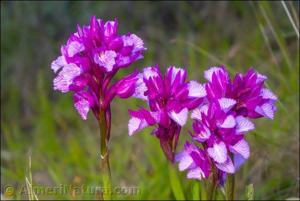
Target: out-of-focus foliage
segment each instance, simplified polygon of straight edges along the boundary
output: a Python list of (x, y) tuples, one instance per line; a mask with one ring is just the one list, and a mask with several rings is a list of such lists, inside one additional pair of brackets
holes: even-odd
[[(69, 2), (23, 2), (1, 1), (1, 193), (5, 195), (5, 186), (10, 185), (17, 189), (11, 196), (16, 199), (29, 198), (19, 193), (20, 189), (26, 187), (25, 177), (28, 177), (28, 159), (31, 154), (32, 186), (84, 185), (93, 187), (100, 183), (99, 162), (99, 131), (95, 120), (91, 114), (87, 121), (82, 121), (72, 105), (71, 94), (64, 95), (51, 89), (54, 75), (50, 68), (50, 62), (59, 55), (60, 45), (64, 43), (70, 33), (75, 31), (76, 24), (87, 24), (91, 15), (107, 20), (118, 18), (120, 33), (133, 32), (143, 38), (148, 50), (145, 54), (145, 59), (137, 62), (129, 68), (118, 73), (117, 79), (135, 69), (158, 63), (165, 69), (171, 64), (184, 67), (188, 70), (190, 79), (203, 80), (203, 71), (210, 66), (226, 64), (231, 73), (239, 71), (244, 72), (252, 66), (261, 73), (268, 75), (267, 85), (279, 96), (278, 110), (274, 121), (262, 120), (256, 122), (256, 131), (251, 133), (246, 137), (250, 140), (251, 158), (236, 175), (237, 198), (246, 199), (246, 185), (253, 184), (254, 190), (254, 199), (283, 199), (299, 196), (299, 41), (291, 22), (281, 2), (171, 2), (167, 1), (157, 2), (142, 1), (138, 2), (73, 1)], [(113, 104), (112, 116), (113, 120), (110, 147), (113, 184), (119, 187), (139, 187), (138, 195), (123, 194), (115, 195), (118, 199), (174, 199), (183, 195), (175, 194), (169, 179), (171, 177), (167, 162), (159, 146), (159, 141), (149, 134), (149, 128), (133, 137), (128, 137), (127, 124), (129, 118), (127, 108), (136, 108), (144, 104), (136, 99), (116, 100)], [(203, 198), (201, 193), (204, 182), (186, 180), (184, 173), (176, 172), (181, 183), (173, 183), (173, 188), (182, 188), (186, 199), (193, 199)], [(98, 199), (96, 194), (76, 194), (73, 188), (69, 194), (37, 194), (37, 198), (84, 199)], [(297, 27), (299, 27), (299, 2), (284, 2)], [(190, 123), (185, 127), (180, 138), (179, 150), (187, 136)], [(218, 192), (217, 198), (223, 199), (222, 193)]]

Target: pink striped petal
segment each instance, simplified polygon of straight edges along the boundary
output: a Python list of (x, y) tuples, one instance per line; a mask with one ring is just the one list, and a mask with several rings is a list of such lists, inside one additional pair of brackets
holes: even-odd
[(216, 167), (221, 170), (227, 173), (233, 174), (235, 172), (235, 168), (232, 161), (229, 156), (228, 156), (224, 163), (216, 163)]
[(82, 119), (86, 120), (87, 119), (87, 115), (90, 108), (90, 104), (89, 104), (88, 100), (87, 100), (83, 98), (81, 99), (74, 104), (75, 107), (82, 118)]
[(226, 161), (227, 157), (227, 149), (225, 143), (221, 141), (221, 142), (217, 144), (216, 142), (213, 146), (213, 147), (207, 149), (208, 155), (212, 158), (218, 163), (224, 163)]
[(136, 82), (135, 87), (135, 91), (133, 95), (133, 97), (138, 98), (145, 100), (149, 99), (143, 94), (147, 91), (147, 87), (143, 80), (143, 75), (144, 74), (140, 73), (138, 75), (138, 80)]
[(238, 134), (242, 134), (249, 131), (254, 129), (254, 125), (251, 121), (246, 118), (242, 116), (237, 116), (236, 119), (237, 126), (236, 129), (236, 133)]
[(51, 63), (51, 68), (54, 72), (55, 73), (60, 69), (66, 65), (67, 65), (67, 63), (64, 56), (59, 56), (58, 58)]
[(192, 158), (186, 151), (182, 151), (182, 152), (176, 155), (175, 157), (175, 161), (179, 162), (179, 170), (181, 171), (185, 170), (193, 163), (193, 159)]
[(122, 36), (122, 41), (123, 39), (124, 46), (133, 46), (133, 50), (132, 53), (135, 53), (139, 51), (144, 50), (146, 49), (143, 42), (139, 37), (134, 34), (132, 34), (128, 35)]
[(201, 121), (201, 113), (202, 113), (206, 115), (207, 115), (208, 111), (208, 105), (202, 105), (202, 106), (197, 108), (192, 111), (191, 117), (192, 119), (196, 119)]
[(97, 53), (94, 57), (95, 64), (96, 63), (100, 65), (100, 66), (105, 68), (108, 72), (112, 71), (113, 68), (116, 63), (115, 59), (117, 56), (116, 52), (111, 50), (107, 50), (107, 51), (100, 52), (97, 56)]
[(158, 71), (157, 73), (157, 68), (151, 67), (147, 67), (145, 68), (144, 68), (143, 72), (143, 76), (145, 79), (149, 79), (151, 77), (155, 77), (159, 76)]
[(200, 120), (201, 122), (201, 113), (200, 108), (197, 108), (193, 110), (191, 116), (192, 119)]
[(183, 109), (178, 113), (177, 113), (173, 110), (168, 113), (169, 117), (172, 119), (181, 126), (185, 125), (185, 124), (187, 120), (188, 114), (188, 110), (189, 109), (185, 108)]
[(174, 82), (175, 78), (178, 73), (180, 74), (180, 79), (181, 77), (180, 81), (181, 82), (183, 82), (183, 80), (181, 80), (182, 79), (185, 72), (184, 69), (180, 68), (177, 68), (173, 66), (172, 66), (168, 68), (167, 71), (168, 73), (171, 69), (172, 71), (171, 80), (171, 84)]
[(200, 142), (204, 142), (208, 139), (210, 138), (211, 134), (210, 130), (206, 127), (203, 127), (204, 131), (201, 132), (196, 134), (195, 135), (193, 138), (198, 141)]
[(277, 98), (275, 94), (270, 90), (266, 88), (263, 88), (261, 91), (261, 95), (263, 99), (266, 99), (277, 100)]
[(267, 76), (257, 73), (257, 76), (256, 83), (259, 83), (264, 81), (267, 80)]
[(118, 25), (117, 21), (107, 21), (104, 26), (104, 36), (106, 37), (110, 37), (116, 34), (117, 34), (117, 29)]
[(236, 154), (240, 154), (243, 158), (248, 159), (250, 155), (250, 149), (248, 144), (246, 140), (242, 139), (232, 146), (229, 147), (229, 148), (231, 152)]
[(70, 85), (73, 83), (74, 78), (80, 75), (81, 73), (81, 69), (76, 65), (77, 64), (71, 63), (67, 65), (63, 67), (63, 68), (59, 73), (53, 80), (54, 90), (58, 90), (64, 93), (68, 92), (69, 90)]
[(262, 115), (263, 116), (267, 117), (271, 119), (275, 118), (274, 117), (274, 112), (276, 108), (273, 104), (269, 103), (266, 103), (260, 106), (258, 106), (255, 108), (255, 112), (256, 112)]
[(222, 68), (216, 67), (212, 67), (208, 70), (204, 71), (204, 75), (205, 79), (209, 81), (210, 83), (212, 81), (212, 77), (213, 73), (218, 71), (221, 70), (222, 70)]
[(145, 119), (141, 119), (134, 117), (132, 117), (129, 121), (128, 126), (129, 134), (130, 136), (143, 129), (144, 127), (145, 129), (148, 125), (147, 121)]
[(236, 103), (237, 102), (233, 99), (227, 98), (222, 98), (218, 100), (219, 104), (221, 108), (224, 112), (228, 112)]
[(187, 177), (187, 178), (192, 179), (196, 179), (200, 180), (205, 177), (205, 176), (202, 170), (200, 170), (202, 169), (198, 167), (193, 169), (192, 169), (188, 172)]
[(130, 36), (132, 41), (134, 45), (134, 46), (133, 52), (142, 51), (140, 50), (145, 50), (146, 48), (145, 49), (143, 40), (134, 34), (131, 34)]
[(189, 92), (188, 96), (191, 97), (196, 97), (200, 98), (206, 96), (206, 91), (204, 87), (202, 87), (204, 86), (195, 81), (190, 81), (188, 84), (188, 88)]
[(222, 128), (231, 128), (235, 127), (236, 123), (235, 119), (232, 115), (228, 115), (230, 116), (227, 116), (223, 123), (219, 126)]
[(85, 49), (83, 44), (82, 44), (77, 41), (73, 41), (67, 45), (67, 48), (68, 56), (72, 57), (76, 54), (80, 52), (84, 51), (84, 49)]

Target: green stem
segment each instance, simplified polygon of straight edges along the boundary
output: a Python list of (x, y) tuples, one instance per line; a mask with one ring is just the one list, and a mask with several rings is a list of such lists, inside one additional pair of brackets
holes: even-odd
[(206, 197), (207, 195), (207, 200), (213, 200), (215, 191), (216, 190), (217, 178), (218, 180), (217, 175), (217, 173), (215, 169), (215, 167), (213, 164), (212, 169), (211, 182), (207, 185), (209, 185), (208, 188), (207, 193)]
[(209, 182), (209, 186), (207, 194), (207, 200), (213, 200), (216, 187), (216, 183), (213, 177), (212, 178), (212, 179), (210, 183)]
[(110, 126), (107, 125), (107, 121), (105, 112), (106, 111), (101, 109), (99, 115), (99, 122), (98, 120), (100, 131), (100, 143), (101, 147), (100, 148), (101, 158), (101, 162), (100, 166), (102, 174), (103, 184), (104, 189), (103, 198), (105, 200), (111, 200), (111, 174), (110, 170), (109, 157), (108, 144), (109, 138)]
[(234, 193), (235, 183), (234, 174), (228, 174), (227, 178), (226, 187), (226, 200), (234, 200)]
[(168, 160), (169, 176), (170, 182), (172, 191), (176, 200), (185, 200), (184, 192), (179, 178), (177, 174), (177, 172), (175, 168), (173, 167), (173, 163), (172, 163), (169, 161)]

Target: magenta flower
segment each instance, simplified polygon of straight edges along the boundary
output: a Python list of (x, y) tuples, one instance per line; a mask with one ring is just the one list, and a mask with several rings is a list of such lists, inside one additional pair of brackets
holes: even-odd
[[(82, 118), (86, 120), (90, 108), (99, 122), (100, 133), (101, 174), (103, 175), (103, 185), (108, 188), (111, 188), (110, 184), (111, 176), (109, 161), (109, 152), (108, 145), (110, 137), (111, 123), (111, 117), (110, 104), (114, 97), (127, 98), (134, 94), (139, 76), (138, 72), (136, 71), (122, 78), (114, 83), (110, 83), (113, 77), (120, 69), (128, 66), (137, 60), (143, 58), (142, 54), (146, 49), (142, 40), (134, 34), (119, 35), (117, 32), (118, 25), (116, 20), (106, 22), (93, 16), (90, 21), (90, 25), (81, 27), (77, 25), (77, 32), (70, 36), (66, 44), (61, 47), (61, 55), (56, 60), (52, 62), (51, 67), (54, 72), (58, 74), (53, 81), (54, 89), (65, 93), (71, 91), (73, 92), (74, 105)], [(109, 195), (106, 199), (111, 199)]]
[(97, 19), (95, 16), (91, 18), (90, 25), (81, 27), (77, 26), (77, 32), (71, 35), (66, 44), (61, 47), (61, 55), (56, 60), (52, 62), (51, 67), (54, 72), (59, 74), (53, 81), (54, 89), (65, 93), (70, 91), (74, 91), (74, 101), (75, 107), (83, 119), (87, 118), (88, 111), (91, 109), (98, 119), (100, 109), (106, 110), (109, 106), (110, 102), (116, 95), (122, 98), (127, 98), (133, 94), (138, 74), (135, 72), (127, 77), (123, 78), (115, 84), (110, 87), (109, 85), (112, 78), (120, 68), (126, 67), (135, 61), (142, 58), (142, 53), (146, 49), (142, 40), (134, 34), (119, 35), (117, 32), (118, 25), (116, 20), (104, 22), (103, 20)]
[(187, 73), (184, 69), (176, 68), (172, 66), (168, 68), (166, 74), (163, 76), (160, 71), (158, 66), (144, 68), (143, 73), (139, 73), (139, 79), (133, 96), (145, 100), (149, 106), (149, 110), (142, 108), (136, 111), (129, 111), (131, 118), (128, 125), (130, 136), (146, 127), (155, 125), (156, 127), (152, 133), (160, 139), (161, 146), (165, 154), (170, 161), (173, 161), (174, 156), (174, 152), (176, 148), (181, 128), (187, 121), (188, 111), (197, 107), (203, 100), (206, 95), (205, 88), (200, 84), (194, 81), (186, 82)]
[(211, 169), (210, 160), (207, 156), (207, 154), (201, 149), (194, 145), (189, 143), (190, 142), (186, 142), (184, 148), (184, 150), (175, 156), (175, 161), (180, 163), (179, 164), (179, 170), (181, 171), (188, 170), (187, 177), (187, 178), (200, 180), (203, 178), (208, 178), (210, 174)]
[[(226, 112), (222, 110), (220, 104), (217, 102), (213, 102), (208, 105), (204, 105), (197, 109), (193, 111), (192, 118), (194, 118), (193, 126), (194, 132), (192, 135), (193, 139), (201, 143), (203, 146), (209, 157), (213, 159), (213, 161), (218, 169), (227, 173), (234, 173), (237, 168), (249, 157), (249, 148), (248, 144), (244, 138), (244, 135), (249, 131), (254, 130), (254, 125), (246, 118), (242, 116), (234, 116), (232, 112)], [(230, 155), (233, 155), (235, 159), (233, 164)]]
[[(245, 137), (246, 133), (254, 129), (254, 124), (247, 118), (255, 118), (264, 117), (273, 118), (276, 109), (275, 104), (277, 98), (270, 90), (263, 87), (264, 81), (266, 77), (257, 73), (251, 68), (245, 75), (237, 74), (232, 84), (229, 77), (224, 67), (214, 67), (204, 72), (205, 78), (209, 81), (205, 85), (207, 96), (203, 104), (193, 110), (191, 117), (193, 120), (193, 128), (194, 132), (190, 133), (194, 141), (200, 143), (201, 146), (192, 145), (186, 146), (183, 151), (179, 153), (176, 157), (180, 170), (192, 170), (197, 169), (201, 174), (194, 178), (198, 179), (207, 178), (210, 173), (206, 173), (209, 169), (202, 166), (209, 167), (215, 166), (216, 170), (210, 174), (217, 174), (219, 178), (219, 184), (223, 184), (227, 174), (234, 174), (239, 168), (250, 156), (250, 149)], [(192, 146), (203, 159), (201, 164), (197, 163), (197, 159), (189, 155)], [(191, 178), (188, 172), (188, 178)]]
[(267, 77), (256, 72), (252, 69), (249, 69), (245, 75), (238, 73), (232, 83), (227, 72), (224, 66), (220, 67), (213, 67), (206, 71), (205, 71), (204, 75), (208, 82), (206, 85), (207, 97), (209, 101), (214, 100), (218, 100), (222, 105), (222, 107), (226, 107), (226, 110), (232, 109), (237, 114), (235, 115), (240, 115), (251, 118), (267, 117), (268, 118), (273, 119), (276, 109), (275, 102), (277, 98), (272, 92), (272, 91), (264, 87), (264, 82), (267, 78)]
[[(204, 170), (203, 166), (205, 162), (205, 167), (215, 166), (221, 173), (234, 173), (245, 160), (248, 159), (250, 152), (248, 144), (244, 138), (244, 134), (254, 128), (253, 124), (243, 116), (239, 116), (235, 117), (232, 113), (227, 113), (222, 110), (218, 102), (215, 102), (203, 105), (193, 111), (192, 118), (194, 119), (193, 126), (194, 133), (190, 133), (193, 139), (201, 144), (201, 148), (199, 147), (194, 148), (201, 152), (202, 158), (209, 158), (202, 161), (202, 165), (197, 165), (192, 168), (200, 168), (203, 172)], [(185, 154), (187, 148), (178, 154), (180, 156), (178, 161), (180, 170), (185, 170), (180, 167), (182, 163), (186, 163), (187, 160), (191, 160), (191, 158)], [(206, 168), (206, 175), (197, 177), (196, 179), (208, 178), (209, 174)], [(193, 163), (197, 164), (193, 158)], [(231, 156), (235, 159), (232, 161)]]

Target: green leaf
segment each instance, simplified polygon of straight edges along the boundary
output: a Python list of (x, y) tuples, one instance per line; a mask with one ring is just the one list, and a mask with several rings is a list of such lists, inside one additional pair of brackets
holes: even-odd
[(246, 188), (246, 196), (247, 200), (254, 200), (254, 189), (253, 184), (249, 184)]
[(182, 187), (175, 169), (174, 168), (173, 166), (172, 168), (172, 164), (168, 163), (169, 169), (169, 174), (171, 186), (172, 190), (176, 200), (185, 200), (185, 199)]
[(200, 200), (200, 196), (201, 192), (200, 185), (198, 181), (194, 182), (192, 189), (192, 195), (193, 195), (192, 199), (195, 200)]

